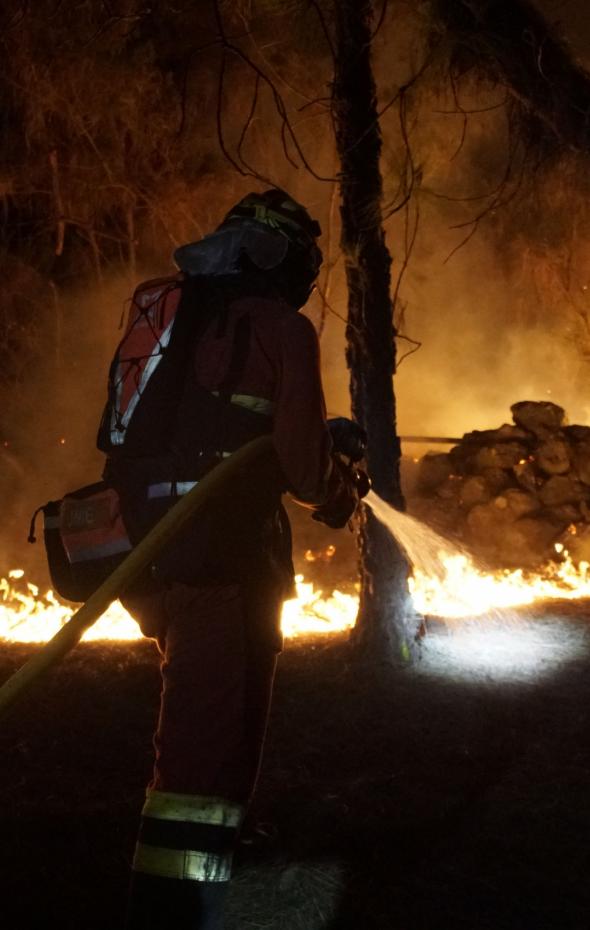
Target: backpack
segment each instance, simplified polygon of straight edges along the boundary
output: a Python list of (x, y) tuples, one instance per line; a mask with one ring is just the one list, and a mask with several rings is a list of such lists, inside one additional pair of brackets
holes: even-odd
[(132, 298), (125, 331), (112, 359), (108, 380), (108, 397), (98, 431), (97, 446), (109, 456), (158, 454), (165, 443), (183, 388), (188, 354), (198, 323), (208, 323), (210, 313), (203, 314), (202, 320), (194, 310), (199, 282), (177, 276), (144, 282), (137, 288)]
[[(97, 435), (97, 447), (108, 456), (102, 481), (68, 493), (38, 509), (44, 513), (44, 538), (52, 584), (62, 597), (76, 601), (86, 600), (171, 506), (178, 495), (186, 491), (223, 457), (253, 437), (271, 431), (272, 418), (231, 404), (232, 392), (241, 374), (250, 342), (249, 319), (243, 319), (236, 333), (230, 368), (216, 396), (196, 386), (189, 362), (195, 343), (216, 314), (223, 326), (225, 300), (221, 288), (204, 279), (177, 276), (144, 282), (134, 292), (124, 334), (110, 364), (107, 399)], [(195, 552), (201, 547), (201, 561), (208, 559), (205, 574), (210, 574), (225, 556), (213, 552), (211, 526), (205, 528), (199, 541), (185, 532), (184, 544), (166, 551), (162, 557), (165, 573), (190, 582), (194, 576)], [(277, 493), (268, 481), (268, 499), (261, 507), (270, 512), (276, 507)], [(251, 526), (258, 522), (255, 514), (249, 514), (246, 522)], [(29, 541), (34, 543), (34, 522), (37, 510), (32, 520)]]
[[(97, 442), (98, 448), (107, 453), (132, 446), (134, 437), (140, 432), (131, 418), (141, 413), (141, 419), (150, 418), (154, 427), (148, 434), (155, 448), (162, 442), (167, 413), (181, 395), (192, 330), (196, 330), (196, 313), (191, 320), (186, 310), (189, 297), (194, 297), (194, 288), (185, 288), (184, 312), (180, 314), (183, 292), (183, 278), (176, 276), (142, 283), (132, 297), (125, 333), (115, 353), (109, 372), (108, 399), (101, 420)], [(61, 597), (78, 602), (86, 600), (112, 572), (133, 548), (123, 517), (120, 494), (108, 479), (80, 488), (42, 506), (33, 515), (28, 541), (34, 543), (36, 515), (42, 510), (44, 518), (44, 540), (52, 584)], [(154, 378), (165, 358), (166, 362), (158, 377)], [(144, 409), (144, 395), (149, 399)], [(138, 453), (137, 440), (133, 452)]]

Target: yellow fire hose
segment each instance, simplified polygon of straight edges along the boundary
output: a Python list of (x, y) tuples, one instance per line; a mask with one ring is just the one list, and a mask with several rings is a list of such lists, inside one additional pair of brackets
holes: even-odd
[(153, 560), (163, 547), (171, 541), (188, 522), (195, 517), (211, 497), (223, 490), (242, 471), (252, 468), (259, 459), (268, 455), (272, 447), (272, 440), (268, 435), (247, 443), (211, 471), (189, 492), (177, 502), (50, 641), (32, 657), (0, 687), (0, 719), (39, 678), (77, 645), (85, 631), (95, 623), (108, 607), (140, 574)]

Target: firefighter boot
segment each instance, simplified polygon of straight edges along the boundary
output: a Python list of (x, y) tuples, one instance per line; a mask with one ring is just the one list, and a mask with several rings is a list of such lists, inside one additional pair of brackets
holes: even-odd
[(130, 888), (125, 926), (125, 930), (224, 930), (223, 913), (229, 882), (205, 882), (171, 879), (139, 873), (133, 873)]

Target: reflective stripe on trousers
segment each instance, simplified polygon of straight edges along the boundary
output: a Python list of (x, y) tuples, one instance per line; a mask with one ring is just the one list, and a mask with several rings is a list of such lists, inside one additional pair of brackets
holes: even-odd
[(181, 879), (203, 882), (224, 882), (230, 879), (233, 854), (237, 835), (245, 810), (242, 805), (220, 799), (173, 793), (150, 789), (147, 794), (133, 864), (134, 871), (164, 878)]

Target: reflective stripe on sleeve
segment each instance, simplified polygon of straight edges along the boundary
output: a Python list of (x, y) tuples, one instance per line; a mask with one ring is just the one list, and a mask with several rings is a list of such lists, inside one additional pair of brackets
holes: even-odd
[[(237, 393), (232, 395), (229, 399), (232, 404), (245, 408), (252, 412), (268, 416), (273, 414), (275, 406), (274, 402), (266, 398), (259, 397), (254, 395), (242, 394)], [(219, 397), (219, 392), (214, 390), (213, 395)]]

